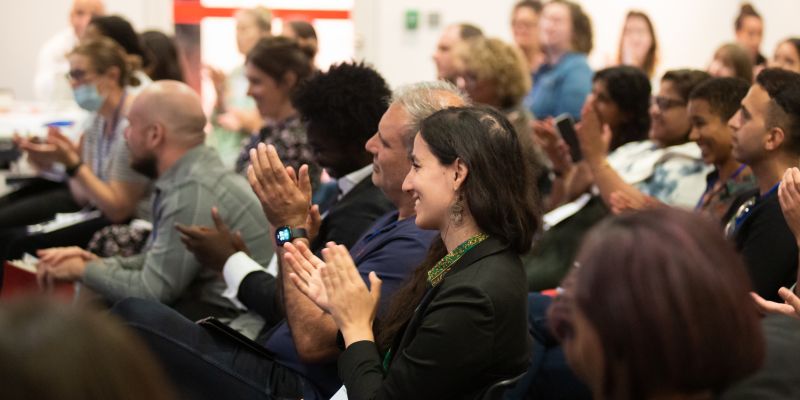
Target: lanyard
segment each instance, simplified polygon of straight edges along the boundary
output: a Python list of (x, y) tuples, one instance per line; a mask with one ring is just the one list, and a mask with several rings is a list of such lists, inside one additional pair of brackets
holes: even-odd
[[(714, 181), (710, 183), (696, 205), (695, 210), (700, 210), (706, 203), (706, 199), (714, 192), (713, 190), (714, 186), (719, 179), (719, 176)], [(746, 164), (741, 164), (738, 168), (728, 179), (729, 181), (735, 179), (743, 170), (746, 166)]]
[(95, 156), (92, 163), (93, 171), (100, 179), (104, 181), (107, 180), (107, 172), (104, 167), (105, 162), (110, 155), (113, 144), (117, 138), (116, 131), (119, 124), (121, 111), (128, 92), (123, 92), (120, 101), (113, 114), (110, 126), (110, 130), (108, 129), (109, 125), (109, 121), (104, 121), (103, 131), (101, 133), (98, 144), (95, 149)]
[(767, 192), (763, 195), (752, 198), (743, 203), (738, 209), (732, 220), (726, 225), (725, 230), (728, 237), (733, 237), (744, 222), (751, 214), (758, 203), (776, 192), (780, 185), (780, 180)]

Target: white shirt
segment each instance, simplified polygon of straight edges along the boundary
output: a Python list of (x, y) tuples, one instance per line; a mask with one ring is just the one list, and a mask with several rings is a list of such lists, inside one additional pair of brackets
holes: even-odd
[[(238, 299), (237, 295), (241, 283), (248, 274), (257, 271), (264, 271), (276, 277), (278, 270), (277, 249), (266, 269), (253, 260), (245, 252), (238, 252), (228, 258), (223, 268), (223, 277), (227, 285), (226, 289), (222, 295), (230, 300), (239, 308), (245, 310), (246, 308)], [(365, 179), (371, 179), (373, 169), (373, 165), (370, 164), (360, 169), (352, 172), (342, 177), (337, 181), (340, 191), (339, 200), (348, 193), (359, 183)]]
[(71, 27), (58, 33), (49, 39), (42, 47), (38, 55), (36, 72), (34, 78), (34, 93), (37, 100), (50, 103), (66, 101), (74, 104), (72, 91), (66, 76), (69, 71), (69, 63), (66, 55), (79, 43), (74, 31)]

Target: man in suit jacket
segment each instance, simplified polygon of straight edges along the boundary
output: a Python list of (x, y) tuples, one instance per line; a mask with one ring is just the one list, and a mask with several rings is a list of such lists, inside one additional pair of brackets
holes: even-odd
[[(279, 395), (313, 398), (330, 396), (341, 384), (336, 373), (336, 361), (339, 351), (336, 341), (337, 330), (332, 318), (317, 307), (292, 285), (284, 285), (281, 299), (287, 308), (287, 319), (280, 322), (271, 330), (265, 329), (256, 341), (274, 353), (272, 357), (264, 357), (233, 341), (223, 340), (186, 320), (178, 318), (169, 310), (154, 304), (132, 300), (118, 304), (114, 310), (139, 331), (164, 362), (168, 372), (184, 394), (208, 398), (223, 396), (262, 398)], [(398, 209), (384, 215), (351, 248), (351, 254), (365, 280), (369, 271), (375, 271), (383, 281), (384, 299), (388, 299), (425, 255), (427, 248), (436, 232), (419, 230), (414, 223), (414, 205), (409, 193), (402, 192), (402, 183), (410, 167), (407, 156), (408, 148), (421, 120), (441, 108), (463, 104), (464, 100), (452, 86), (437, 82), (415, 85), (399, 92), (378, 126), (378, 131), (366, 144), (366, 148), (372, 155), (374, 162), (370, 181), (376, 186), (358, 182), (350, 193), (378, 186)], [(308, 213), (308, 197), (293, 180), (283, 191), (277, 181), (289, 182), (278, 172), (285, 171), (273, 149), (263, 146), (254, 159), (251, 181), (264, 202), (265, 212), (274, 224), (289, 224), (308, 220), (307, 216), (278, 216), (278, 204)], [(280, 283), (260, 269), (249, 273), (238, 288), (238, 300), (268, 319), (282, 307), (274, 289), (270, 290), (266, 282), (275, 287)], [(354, 216), (371, 207), (368, 202), (353, 200)], [(333, 207), (324, 220), (332, 221), (337, 209)], [(347, 195), (338, 202), (347, 205)], [(244, 253), (237, 253), (236, 257), (244, 257)]]

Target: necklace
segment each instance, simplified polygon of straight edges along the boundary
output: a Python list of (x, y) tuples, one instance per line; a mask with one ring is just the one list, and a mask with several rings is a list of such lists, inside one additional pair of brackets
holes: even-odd
[(433, 286), (437, 286), (442, 280), (447, 272), (449, 272), (453, 264), (459, 260), (464, 254), (489, 237), (484, 233), (480, 233), (471, 237), (462, 243), (440, 260), (436, 264), (428, 273), (428, 282)]

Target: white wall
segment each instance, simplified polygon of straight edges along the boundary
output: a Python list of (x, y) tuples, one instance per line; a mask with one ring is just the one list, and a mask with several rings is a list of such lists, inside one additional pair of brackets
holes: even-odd
[[(430, 79), (436, 75), (431, 58), (441, 28), (453, 22), (469, 21), (481, 26), (488, 35), (510, 40), (509, 18), (513, 0), (355, 0), (353, 15), (355, 22), (357, 56), (374, 64), (393, 85)], [(740, 2), (736, 0), (675, 0), (665, 1), (643, 0), (580, 0), (592, 17), (595, 35), (595, 49), (591, 56), (593, 66), (602, 68), (605, 58), (615, 53), (624, 13), (631, 8), (643, 9), (653, 18), (660, 39), (662, 60), (659, 71), (677, 67), (705, 67), (713, 51), (719, 44), (733, 39), (732, 24)], [(38, 49), (49, 37), (68, 26), (68, 10), (72, 0), (29, 0), (14, 2), (6, 0), (0, 8), (0, 52), (4, 61), (0, 78), (0, 88), (11, 88), (19, 99), (32, 99), (33, 70)], [(800, 0), (751, 0), (765, 18), (766, 27), (762, 52), (769, 57), (780, 39), (792, 35), (800, 35), (800, 26), (795, 23), (800, 11)], [(126, 16), (137, 30), (154, 28), (172, 32), (172, 0), (106, 0), (108, 12)], [(420, 12), (420, 25), (416, 31), (406, 31), (404, 27), (405, 11), (413, 8)], [(428, 16), (432, 13), (440, 13), (439, 26), (429, 27)], [(271, 3), (264, 0), (250, 0), (255, 3)]]
[[(488, 35), (510, 40), (509, 19), (514, 0), (438, 0), (434, 1), (416, 0), (356, 0), (354, 13), (357, 37), (361, 39), (356, 54), (375, 65), (394, 86), (433, 78), (435, 71), (431, 58), (441, 28), (451, 23), (466, 21), (480, 26)], [(653, 20), (661, 47), (661, 61), (659, 71), (680, 67), (705, 68), (714, 50), (722, 43), (733, 39), (733, 21), (738, 11), (739, 0), (672, 0), (668, 1), (638, 0), (578, 0), (592, 17), (595, 37), (595, 49), (590, 56), (593, 67), (604, 67), (606, 58), (615, 54), (625, 13), (632, 7), (647, 12)], [(795, 21), (800, 12), (800, 0), (751, 0), (755, 7), (765, 19), (765, 35), (761, 51), (769, 58), (779, 40), (792, 35), (800, 36), (800, 27)], [(404, 14), (409, 8), (420, 11), (420, 26), (415, 32), (404, 29)], [(432, 12), (440, 12), (440, 27), (432, 28), (427, 25), (427, 16)]]
[[(0, 54), (2, 54), (3, 64), (0, 76), (0, 88), (10, 88), (19, 100), (33, 100), (33, 76), (38, 52), (41, 45), (51, 37), (69, 26), (68, 15), (72, 0), (36, 0), (14, 1), (5, 0), (0, 8)], [(105, 0), (107, 14), (120, 14), (130, 21), (136, 30), (159, 29), (170, 34), (174, 31), (172, 21), (172, 0)]]

